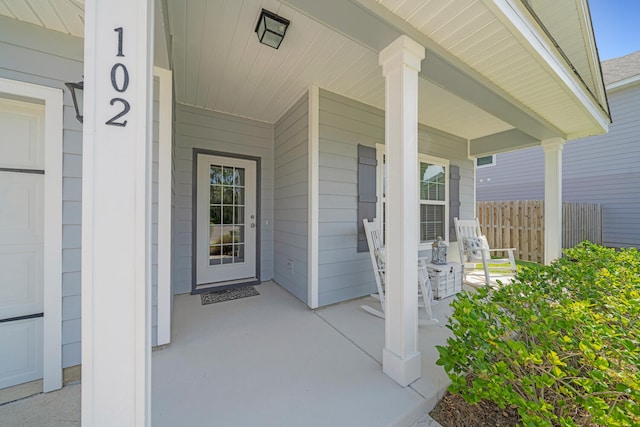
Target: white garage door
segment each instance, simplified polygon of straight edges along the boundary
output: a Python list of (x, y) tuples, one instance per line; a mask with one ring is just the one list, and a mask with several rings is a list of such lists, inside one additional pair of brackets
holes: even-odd
[(8, 99), (0, 98), (0, 388), (11, 386), (42, 378), (43, 354), (43, 288), (44, 156), (44, 105)]

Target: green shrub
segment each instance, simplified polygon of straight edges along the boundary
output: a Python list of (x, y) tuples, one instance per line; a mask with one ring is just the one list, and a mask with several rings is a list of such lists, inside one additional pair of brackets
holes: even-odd
[(612, 250), (586, 242), (565, 252), (565, 257), (548, 266), (524, 269), (518, 273), (513, 283), (496, 290), (482, 289), (475, 293), (463, 293), (453, 304), (454, 312), (448, 326), (454, 333), (445, 346), (438, 346), (440, 357), (437, 363), (443, 366), (452, 381), (449, 391), (461, 394), (469, 404), (491, 399), (501, 407), (516, 407), (525, 426), (572, 426), (581, 425), (640, 426), (640, 254), (637, 249)]

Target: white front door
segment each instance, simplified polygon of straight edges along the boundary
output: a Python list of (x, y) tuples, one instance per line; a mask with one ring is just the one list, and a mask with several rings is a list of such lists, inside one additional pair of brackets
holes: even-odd
[(0, 98), (0, 389), (41, 378), (43, 374), (43, 274), (44, 250), (44, 105)]
[(205, 154), (197, 154), (197, 196), (196, 277), (196, 289), (206, 288), (248, 282), (257, 281), (256, 268), (257, 201), (256, 196), (256, 162), (252, 160), (217, 156)]

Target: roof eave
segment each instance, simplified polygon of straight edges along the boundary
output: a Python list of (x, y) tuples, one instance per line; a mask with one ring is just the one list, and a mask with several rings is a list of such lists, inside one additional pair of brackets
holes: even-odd
[[(595, 126), (579, 134), (586, 133), (590, 135), (608, 132), (608, 125), (611, 121), (608, 106), (601, 105), (576, 74), (535, 19), (520, 0), (482, 0), (505, 24), (511, 28), (513, 34), (519, 38), (521, 42), (527, 49), (576, 102)], [(592, 30), (589, 34), (590, 56), (594, 58), (598, 58)], [(604, 94), (604, 86), (601, 73), (598, 73), (598, 87)], [(573, 139), (577, 133), (571, 133), (565, 136), (569, 139)], [(579, 0), (583, 5), (585, 0)], [(580, 19), (585, 19), (584, 13)]]

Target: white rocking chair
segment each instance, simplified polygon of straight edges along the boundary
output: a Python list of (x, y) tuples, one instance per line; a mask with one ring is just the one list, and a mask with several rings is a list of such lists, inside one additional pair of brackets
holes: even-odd
[[(482, 234), (477, 218), (472, 220), (460, 220), (454, 217), (454, 221), (456, 232), (461, 262), (463, 263), (465, 279), (466, 281), (468, 273), (474, 270), (484, 270), (485, 282), (486, 286), (490, 284), (490, 270), (512, 274), (516, 273), (516, 267), (514, 255), (515, 248), (500, 248), (490, 249), (486, 237)], [(491, 258), (491, 254), (497, 252), (507, 252), (507, 258)], [(481, 263), (481, 267), (477, 266)]]
[[(385, 318), (385, 273), (386, 259), (381, 237), (379, 225), (376, 219), (370, 222), (363, 218), (363, 222), (376, 282), (378, 293), (370, 295), (379, 300), (381, 305), (381, 311), (367, 305), (362, 305), (361, 308), (371, 314), (381, 318)], [(418, 260), (418, 297), (423, 301), (419, 301), (419, 307), (424, 307), (427, 315), (427, 320), (419, 320), (419, 325), (430, 325), (437, 324), (438, 320), (433, 317), (431, 306), (434, 302), (433, 300), (431, 284), (425, 262), (422, 260)]]

